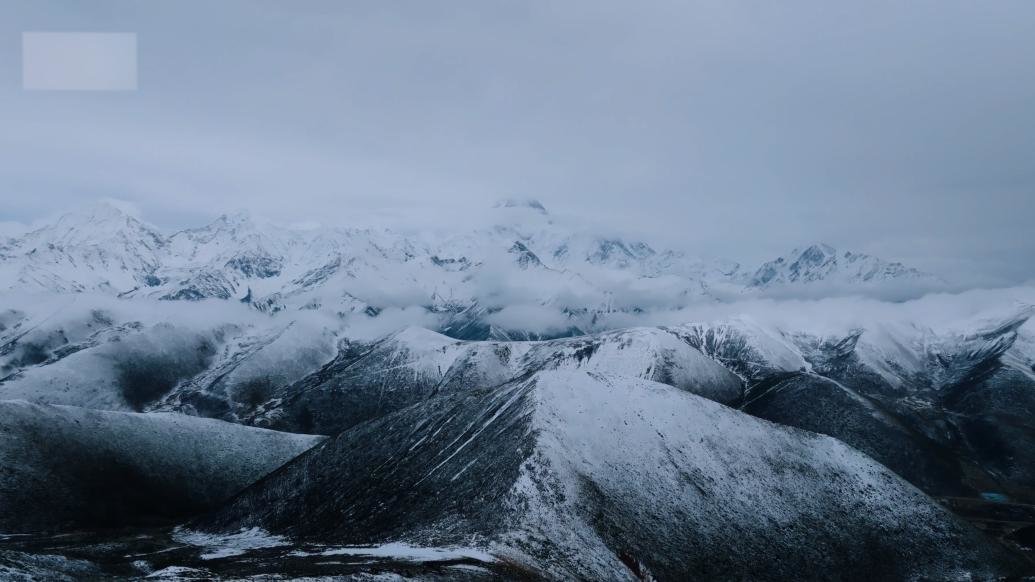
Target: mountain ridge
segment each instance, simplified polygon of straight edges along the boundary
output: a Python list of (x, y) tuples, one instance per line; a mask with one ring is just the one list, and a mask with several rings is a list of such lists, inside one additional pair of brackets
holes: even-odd
[(868, 283), (874, 281), (897, 279), (928, 280), (935, 277), (895, 261), (889, 261), (866, 254), (849, 251), (841, 251), (824, 243), (815, 243), (803, 248), (796, 248), (787, 255), (762, 264), (751, 277), (747, 286), (757, 288), (765, 288), (781, 284), (799, 284), (820, 281), (831, 281), (845, 283)]
[(25, 289), (62, 293), (96, 291), (118, 296), (164, 300), (238, 299), (265, 313), (303, 309), (326, 310), (343, 315), (361, 313), (374, 317), (386, 309), (420, 308), (452, 319), (478, 317), (477, 330), (495, 328), (505, 336), (509, 330), (483, 318), (505, 318), (499, 312), (518, 305), (540, 310), (548, 320), (534, 333), (602, 329), (613, 314), (634, 314), (652, 310), (678, 310), (695, 303), (720, 302), (782, 293), (825, 294), (879, 293), (884, 287), (938, 286), (938, 279), (902, 264), (817, 243), (765, 263), (753, 270), (733, 261), (697, 258), (683, 251), (655, 247), (642, 240), (563, 226), (536, 200), (504, 200), (495, 206), (496, 215), (485, 223), (443, 235), (426, 232), (407, 233), (386, 229), (327, 227), (302, 229), (283, 227), (242, 212), (221, 215), (205, 225), (166, 234), (110, 204), (102, 203), (60, 216), (55, 222), (8, 240), (0, 249), (0, 279), (8, 290)]

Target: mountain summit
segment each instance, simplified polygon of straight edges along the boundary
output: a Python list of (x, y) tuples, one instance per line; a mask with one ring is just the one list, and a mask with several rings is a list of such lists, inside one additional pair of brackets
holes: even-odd
[(11, 240), (0, 256), (0, 278), (12, 287), (24, 287), (62, 292), (96, 290), (116, 293), (141, 285), (159, 268), (168, 240), (163, 234), (112, 204), (103, 202), (61, 215), (55, 223), (37, 229)]
[(752, 288), (763, 289), (790, 284), (802, 285), (822, 282), (826, 283), (856, 285), (908, 280), (920, 282), (930, 282), (936, 280), (934, 276), (906, 266), (899, 262), (888, 261), (865, 254), (838, 250), (824, 243), (818, 243), (802, 248), (794, 249), (790, 254), (765, 263), (755, 271), (747, 285)]
[(509, 198), (500, 200), (494, 204), (494, 208), (524, 208), (533, 210), (544, 215), (548, 214), (548, 212), (543, 204), (535, 199), (517, 199)]

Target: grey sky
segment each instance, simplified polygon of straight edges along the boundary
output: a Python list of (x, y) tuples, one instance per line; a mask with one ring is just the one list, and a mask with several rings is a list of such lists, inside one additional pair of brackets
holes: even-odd
[[(353, 224), (375, 213), (410, 213), (454, 219), (460, 206), (484, 207), (500, 197), (536, 197), (554, 212), (581, 215), (705, 254), (757, 262), (815, 240), (910, 262), (937, 272), (970, 273), (980, 283), (1020, 281), (1035, 277), (1035, 4), (1029, 1), (701, 2), (513, 2), (459, 1), (149, 2), (4, 0), (0, 10), (0, 176), (1, 220), (31, 220), (103, 195), (133, 201), (151, 222), (170, 228), (205, 221), (221, 211), (244, 207), (281, 220)], [(24, 31), (135, 32), (139, 49), (138, 92), (23, 92), (18, 39)]]

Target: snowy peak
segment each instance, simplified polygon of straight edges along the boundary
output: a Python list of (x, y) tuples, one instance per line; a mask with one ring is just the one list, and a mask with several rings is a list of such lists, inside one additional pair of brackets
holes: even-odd
[[(501, 310), (514, 307), (554, 312), (541, 319), (556, 328), (607, 329), (600, 314), (680, 309), (693, 302), (739, 298), (744, 293), (774, 293), (885, 292), (885, 288), (873, 289), (871, 284), (909, 279), (911, 293), (926, 276), (902, 265), (816, 243), (746, 272), (733, 262), (699, 260), (680, 251), (654, 247), (637, 238), (553, 220), (537, 200), (504, 200), (496, 205), (501, 211), (486, 222), (458, 232), (373, 230), (357, 228), (291, 229), (241, 212), (223, 215), (203, 226), (179, 231), (168, 237), (116, 207), (105, 203), (63, 217), (48, 227), (0, 243), (0, 279), (7, 288), (42, 288), (57, 292), (101, 291), (113, 295), (162, 299), (243, 299), (265, 311), (317, 309), (346, 314), (372, 309), (375, 314), (388, 307), (425, 309), (442, 314), (437, 296), (450, 297), (448, 312), (458, 313), (473, 305), (482, 306), (477, 318), (520, 319)], [(823, 282), (834, 287), (815, 285), (803, 290), (795, 286)]]
[(251, 278), (267, 278), (279, 275), (285, 264), (290, 248), (300, 240), (300, 235), (256, 220), (248, 212), (238, 212), (233, 214), (225, 214), (203, 227), (181, 231), (172, 236), (168, 264), (182, 267), (197, 266), (227, 270)]
[(117, 293), (145, 285), (161, 262), (161, 255), (168, 241), (160, 232), (111, 204), (100, 203), (61, 216), (55, 223), (35, 230), (5, 245), (0, 263), (0, 278), (7, 286), (63, 292), (95, 290)]
[(537, 255), (529, 249), (526, 245), (519, 241), (515, 241), (508, 251), (510, 253), (516, 255), (516, 259), (517, 263), (521, 269), (527, 269), (530, 267), (542, 267), (543, 264)]
[(139, 243), (150, 249), (155, 249), (165, 244), (165, 238), (155, 229), (149, 226), (110, 203), (102, 202), (63, 215), (53, 224), (27, 234), (23, 240), (38, 243), (57, 245), (98, 245), (121, 241), (128, 243)]
[(587, 256), (588, 261), (595, 264), (614, 264), (620, 266), (626, 266), (632, 263), (642, 261), (657, 253), (647, 244), (639, 241), (627, 242), (620, 239), (603, 239), (598, 241), (595, 248)]
[(932, 276), (897, 262), (888, 261), (865, 254), (848, 251), (840, 251), (827, 244), (819, 243), (793, 250), (789, 255), (765, 263), (751, 276), (748, 286), (758, 288), (766, 288), (787, 284), (806, 284), (822, 282), (848, 284), (876, 284), (897, 280), (932, 280)]
[(497, 201), (493, 207), (498, 209), (501, 208), (514, 208), (529, 209), (546, 216), (548, 213), (542, 203), (535, 199), (519, 199), (509, 198)]
[[(189, 229), (178, 232), (170, 238), (177, 247), (192, 246), (226, 246), (248, 244), (253, 244), (263, 237), (250, 215), (244, 212), (240, 212), (229, 215), (225, 214), (220, 216), (212, 222), (202, 227)], [(179, 248), (175, 250), (183, 250)]]

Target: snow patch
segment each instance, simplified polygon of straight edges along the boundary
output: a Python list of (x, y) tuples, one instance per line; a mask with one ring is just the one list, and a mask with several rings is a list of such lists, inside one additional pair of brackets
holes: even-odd
[(309, 556), (359, 556), (381, 558), (389, 558), (413, 562), (436, 562), (469, 559), (487, 563), (492, 563), (498, 561), (496, 557), (484, 550), (476, 548), (460, 547), (424, 547), (394, 542), (375, 546), (339, 547), (328, 548), (313, 552), (301, 550), (291, 552), (289, 555), (302, 557)]
[(200, 556), (203, 560), (217, 559), (244, 554), (250, 550), (285, 546), (290, 543), (286, 537), (271, 534), (258, 527), (244, 528), (235, 533), (223, 534), (209, 533), (180, 528), (176, 529), (173, 534), (173, 539), (179, 542), (203, 548), (207, 551)]

